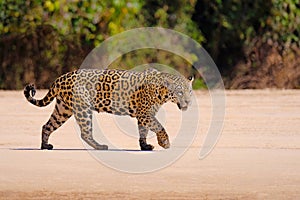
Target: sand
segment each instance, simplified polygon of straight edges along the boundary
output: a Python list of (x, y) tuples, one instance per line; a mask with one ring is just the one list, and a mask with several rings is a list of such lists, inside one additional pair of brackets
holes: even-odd
[[(200, 119), (195, 140), (189, 148), (177, 161), (162, 169), (154, 172), (137, 174), (125, 173), (109, 168), (95, 159), (84, 147), (79, 136), (76, 131), (75, 122), (72, 118), (52, 135), (50, 140), (55, 149), (51, 151), (39, 150), (41, 126), (48, 120), (54, 105), (43, 108), (38, 108), (31, 105), (25, 100), (21, 91), (0, 91), (0, 199), (300, 199), (300, 90), (244, 90), (242, 91), (226, 91), (226, 112), (222, 134), (216, 146), (205, 159), (199, 160), (199, 152), (208, 130), (211, 118), (211, 101), (209, 93), (205, 91), (195, 92), (200, 112)], [(139, 149), (138, 142), (136, 138), (124, 134), (117, 129), (110, 115), (102, 114), (97, 114), (97, 118), (101, 123), (106, 134), (113, 132), (110, 139), (120, 148), (131, 150), (135, 154), (143, 154)], [(176, 130), (179, 111), (173, 104), (167, 104), (165, 109), (172, 120), (167, 121), (166, 128), (171, 137), (176, 137), (170, 133)], [(150, 141), (158, 152), (165, 151), (158, 148), (157, 141), (153, 137)], [(112, 150), (105, 153), (113, 157), (118, 152)], [(37, 91), (37, 97), (43, 96), (46, 91)], [(175, 149), (183, 147), (170, 146)]]

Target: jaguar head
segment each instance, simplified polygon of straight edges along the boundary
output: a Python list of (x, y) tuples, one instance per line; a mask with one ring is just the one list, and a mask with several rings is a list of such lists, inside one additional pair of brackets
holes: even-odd
[(167, 83), (167, 87), (169, 91), (169, 95), (171, 96), (171, 100), (172, 102), (177, 104), (178, 108), (183, 111), (187, 110), (191, 103), (192, 91), (192, 87), (193, 77), (189, 77), (187, 80), (185, 77), (181, 76), (178, 76), (174, 79), (170, 79), (170, 78), (166, 81)]

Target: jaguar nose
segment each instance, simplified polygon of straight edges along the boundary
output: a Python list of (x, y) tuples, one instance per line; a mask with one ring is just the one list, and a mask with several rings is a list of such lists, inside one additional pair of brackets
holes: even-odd
[(190, 106), (191, 105), (191, 101), (187, 100), (185, 100), (186, 105)]

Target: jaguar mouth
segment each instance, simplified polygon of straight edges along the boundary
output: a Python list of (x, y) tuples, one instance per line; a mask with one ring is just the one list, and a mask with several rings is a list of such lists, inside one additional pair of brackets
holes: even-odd
[(186, 111), (188, 107), (186, 106), (181, 108), (182, 111)]
[(183, 111), (186, 111), (188, 107), (189, 106), (181, 106), (180, 103), (177, 103), (178, 108)]

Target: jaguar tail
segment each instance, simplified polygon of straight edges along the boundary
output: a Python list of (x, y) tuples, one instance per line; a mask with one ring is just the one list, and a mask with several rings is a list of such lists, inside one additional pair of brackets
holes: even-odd
[(46, 106), (52, 102), (53, 100), (57, 95), (56, 88), (55, 90), (55, 85), (53, 84), (46, 95), (43, 99), (38, 100), (34, 98), (33, 98), (36, 92), (36, 90), (33, 84), (28, 84), (24, 89), (24, 95), (29, 102), (34, 105), (39, 107), (43, 107)]

